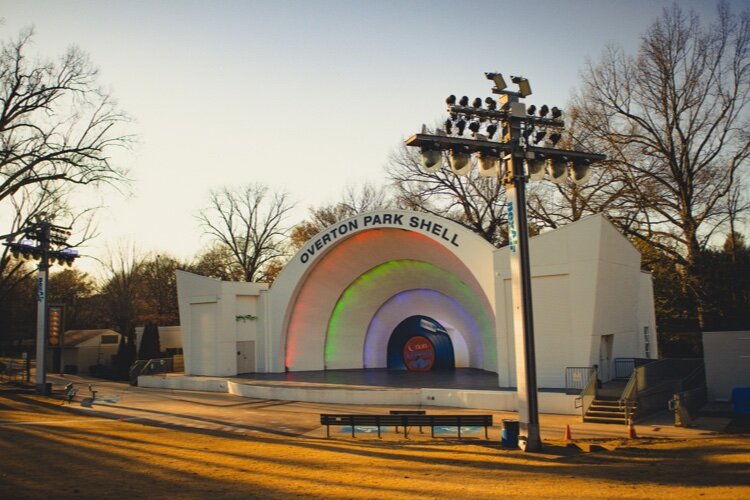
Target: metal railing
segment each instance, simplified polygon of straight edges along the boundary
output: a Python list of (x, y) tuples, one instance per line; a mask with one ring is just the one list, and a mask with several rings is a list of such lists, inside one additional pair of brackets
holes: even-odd
[(28, 363), (24, 360), (20, 361), (11, 359), (0, 361), (0, 381), (10, 382), (13, 381), (19, 382), (29, 380)]
[(581, 408), (582, 416), (584, 418), (592, 403), (596, 398), (597, 394), (598, 378), (594, 372), (593, 376), (590, 376), (586, 385), (580, 395), (575, 400), (575, 408)]
[(565, 386), (567, 394), (580, 394), (581, 392), (588, 384), (595, 372), (594, 368), (590, 367), (566, 367), (565, 376)]
[(129, 368), (129, 379), (131, 385), (137, 385), (138, 376), (144, 375), (165, 374), (173, 371), (173, 358), (161, 358), (145, 360), (138, 360)]
[(615, 378), (622, 379), (630, 377), (635, 369), (646, 364), (657, 361), (657, 360), (646, 358), (615, 358), (614, 362), (615, 364)]
[(636, 406), (639, 418), (667, 408), (675, 393), (705, 385), (703, 362), (701, 359), (666, 359), (652, 362), (635, 368), (619, 400), (619, 406), (626, 411), (626, 416), (629, 417), (634, 414)]

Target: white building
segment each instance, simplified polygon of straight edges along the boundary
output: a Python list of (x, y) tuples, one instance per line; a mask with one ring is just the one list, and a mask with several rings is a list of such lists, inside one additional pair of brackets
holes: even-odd
[[(513, 309), (508, 248), (497, 250), (476, 234), (451, 221), (422, 213), (392, 210), (362, 214), (334, 225), (312, 238), (287, 265), (270, 289), (264, 284), (223, 282), (179, 271), (177, 278), (186, 375), (229, 377), (247, 372), (274, 373), (290, 371), (385, 368), (402, 347), (391, 342), (400, 323), (418, 315), (434, 322), (452, 352), (454, 366), (480, 369), (496, 373), (499, 389), (516, 386)], [(563, 388), (566, 368), (598, 365), (605, 381), (613, 372), (613, 360), (618, 357), (657, 358), (651, 275), (640, 270), (640, 253), (602, 216), (593, 216), (531, 239), (530, 244), (538, 382), (540, 388)], [(426, 360), (442, 356), (439, 342), (433, 339)], [(439, 334), (431, 327), (415, 336), (425, 338)]]
[(60, 349), (51, 347), (47, 348), (46, 362), (48, 371), (56, 372), (60, 370), (61, 363), (68, 373), (89, 374), (91, 367), (104, 367), (111, 368), (113, 364), (113, 359), (118, 350), (121, 336), (118, 332), (107, 329), (97, 329), (93, 330), (71, 330), (65, 331), (63, 337), (64, 347), (62, 351), (62, 362)]

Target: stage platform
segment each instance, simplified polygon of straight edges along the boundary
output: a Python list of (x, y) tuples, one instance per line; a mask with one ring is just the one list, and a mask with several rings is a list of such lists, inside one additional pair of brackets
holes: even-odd
[[(493, 372), (464, 368), (442, 372), (401, 372), (384, 369), (311, 371), (270, 374), (246, 374), (225, 378), (176, 374), (145, 376), (140, 376), (138, 385), (142, 387), (167, 388), (182, 390), (225, 392), (248, 398), (354, 405), (413, 406), (435, 406), (483, 409), (505, 411), (517, 411), (517, 396), (515, 388), (501, 388), (497, 386), (497, 375)], [(577, 414), (581, 411), (575, 408), (575, 397), (559, 391), (537, 393), (540, 412), (563, 414)]]
[(516, 388), (499, 388), (497, 384), (498, 377), (496, 373), (472, 368), (423, 372), (399, 370), (383, 369), (356, 369), (308, 371), (277, 373), (257, 373), (240, 375), (236, 378), (256, 382), (284, 382), (290, 385), (301, 383), (325, 386), (354, 386), (392, 388), (440, 388), (445, 389), (498, 390), (514, 391)]

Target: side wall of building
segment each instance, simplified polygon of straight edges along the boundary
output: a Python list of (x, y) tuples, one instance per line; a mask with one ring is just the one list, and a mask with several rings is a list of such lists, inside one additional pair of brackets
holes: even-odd
[(190, 375), (231, 376), (241, 373), (256, 371), (260, 356), (258, 346), (263, 340), (258, 338), (264, 329), (257, 324), (263, 320), (259, 315), (262, 308), (260, 302), (260, 293), (268, 288), (266, 284), (225, 282), (192, 274), (182, 271), (177, 271), (177, 281), (183, 353), (185, 361), (185, 373)]
[(730, 400), (733, 387), (750, 387), (750, 331), (729, 331), (727, 332), (703, 332), (703, 338), (704, 360), (706, 372), (706, 378), (709, 400)]

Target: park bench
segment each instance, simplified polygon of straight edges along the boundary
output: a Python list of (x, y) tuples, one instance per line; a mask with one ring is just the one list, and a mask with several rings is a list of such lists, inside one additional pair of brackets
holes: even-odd
[(435, 427), (457, 427), (458, 438), (461, 439), (461, 426), (484, 427), (486, 440), (488, 437), (488, 429), (493, 423), (493, 415), (441, 415), (407, 414), (372, 415), (360, 414), (320, 414), (321, 425), (326, 425), (327, 437), (330, 437), (330, 426), (350, 426), (352, 437), (355, 437), (356, 426), (362, 426), (377, 427), (378, 437), (381, 438), (381, 427), (404, 427), (404, 437), (408, 439), (408, 428), (415, 426), (429, 426), (431, 430), (431, 437), (435, 436), (434, 431)]
[[(395, 415), (425, 415), (427, 411), (423, 410), (390, 410), (388, 414)], [(419, 428), (420, 433), (424, 432), (421, 425)], [(395, 432), (399, 432), (397, 425), (395, 428)]]

